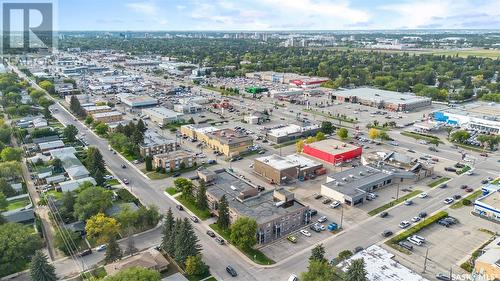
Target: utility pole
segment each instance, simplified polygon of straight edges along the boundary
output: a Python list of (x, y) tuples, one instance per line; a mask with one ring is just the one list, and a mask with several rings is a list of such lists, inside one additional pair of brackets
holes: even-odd
[(426, 272), (426, 268), (427, 264), (428, 254), (429, 248), (427, 247), (425, 256), (424, 265), (422, 273), (425, 273)]
[(398, 201), (399, 195), (400, 184), (398, 182), (397, 187), (396, 201), (397, 199)]
[(342, 228), (343, 220), (343, 206), (341, 203), (341, 212), (340, 227), (338, 228)]

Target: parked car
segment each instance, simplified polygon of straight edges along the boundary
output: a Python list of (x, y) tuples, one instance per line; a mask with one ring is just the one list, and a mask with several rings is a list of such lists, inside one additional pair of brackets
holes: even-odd
[(324, 204), (329, 204), (332, 200), (330, 198), (326, 198), (321, 202)]
[(406, 249), (411, 251), (412, 249), (413, 251), (413, 246), (409, 243), (405, 241), (402, 241), (398, 243), (398, 245)]
[(215, 236), (215, 240), (218, 244), (223, 245), (225, 244), (224, 238), (223, 240), (222, 238), (217, 236), (216, 238)]
[(309, 209), (309, 213), (311, 217), (317, 215), (318, 211), (317, 213), (317, 210), (313, 209)]
[(226, 267), (226, 271), (233, 277), (236, 277), (237, 275), (237, 273), (234, 268), (229, 265)]
[(420, 218), (424, 218), (427, 217), (427, 213), (425, 212), (420, 212), (419, 215)]
[(456, 169), (451, 167), (445, 167), (444, 170), (448, 172), (456, 172)]
[(128, 185), (129, 183), (128, 179), (124, 178), (123, 181), (124, 184)]
[(312, 234), (308, 231), (304, 229), (300, 230), (300, 233), (305, 236), (308, 237), (312, 236), (310, 235)]
[(468, 187), (468, 185), (461, 185), (461, 187), (459, 188), (463, 189), (467, 189)]
[(291, 235), (289, 235), (288, 237), (287, 235), (287, 240), (293, 243), (296, 243), (297, 242), (297, 238), (295, 236)]
[(198, 223), (199, 221), (199, 219), (195, 216), (191, 216), (190, 218), (193, 222)]
[(422, 219), (418, 216), (416, 216), (412, 218), (411, 221), (414, 222), (418, 222)]
[(423, 243), (419, 240), (412, 237), (408, 237), (407, 240), (409, 242), (418, 246), (421, 246)]
[(86, 256), (92, 254), (92, 250), (91, 249), (87, 249), (85, 250), (84, 250), (77, 255), (80, 257)]
[(317, 221), (320, 223), (323, 223), (327, 221), (327, 217), (325, 216), (320, 217)]
[(322, 195), (317, 193), (314, 193), (313, 196), (314, 199), (318, 199), (322, 198)]
[(209, 230), (205, 233), (211, 237), (215, 237), (216, 236), (214, 232)]
[(382, 236), (384, 237), (388, 237), (392, 235), (393, 233), (393, 232), (389, 230), (385, 230), (382, 232)]
[(103, 244), (101, 245), (97, 247), (96, 246), (96, 251), (100, 252), (106, 250), (107, 246), (106, 244)]
[(354, 248), (353, 253), (357, 253), (362, 251), (365, 249), (363, 247), (359, 246), (358, 246)]
[(380, 216), (382, 218), (384, 218), (388, 216), (388, 212), (384, 212), (386, 211), (382, 212), (381, 211)]
[(445, 281), (449, 281), (453, 280), (449, 277), (450, 276), (442, 273), (438, 273), (437, 275), (436, 273), (436, 279)]
[(176, 205), (176, 207), (179, 211), (183, 211), (184, 209), (182, 205)]
[(419, 194), (419, 197), (421, 198), (425, 198), (429, 195), (425, 192), (423, 192)]
[(330, 208), (336, 208), (340, 206), (341, 204), (340, 202), (335, 200), (336, 201), (334, 201), (330, 204)]
[(455, 194), (457, 195), (453, 195), (453, 199), (458, 200), (461, 198), (461, 195)]
[(468, 192), (472, 192), (473, 190), (473, 188), (466, 188), (465, 191)]
[(448, 227), (452, 225), (452, 224), (443, 219), (442, 219), (438, 221), (438, 224), (443, 226)]

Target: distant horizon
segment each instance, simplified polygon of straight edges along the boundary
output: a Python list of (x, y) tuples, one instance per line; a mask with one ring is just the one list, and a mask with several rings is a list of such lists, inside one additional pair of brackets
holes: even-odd
[(291, 32), (307, 32), (311, 33), (316, 32), (375, 32), (394, 31), (403, 32), (407, 31), (411, 32), (432, 31), (441, 31), (445, 32), (450, 31), (483, 31), (500, 32), (500, 28), (469, 28), (471, 29), (463, 28), (439, 28), (435, 29), (429, 28), (422, 28), (420, 29), (322, 29), (312, 30), (303, 29), (289, 30), (285, 29), (279, 30), (263, 30), (241, 29), (242, 30), (234, 29), (212, 29), (208, 30), (198, 29), (188, 30), (190, 29), (167, 30), (169, 29), (161, 30), (93, 30), (55, 30), (55, 32), (150, 32), (154, 33), (167, 32), (210, 32), (219, 33), (224, 32), (228, 33), (247, 32), (273, 33), (282, 32), (290, 33)]

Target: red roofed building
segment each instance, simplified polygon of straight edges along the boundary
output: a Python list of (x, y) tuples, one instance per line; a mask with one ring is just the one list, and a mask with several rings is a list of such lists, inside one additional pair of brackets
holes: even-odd
[(357, 146), (346, 143), (332, 139), (327, 139), (309, 144), (305, 144), (303, 149), (303, 153), (317, 158), (332, 164), (342, 162), (361, 156), (362, 152), (362, 148)]

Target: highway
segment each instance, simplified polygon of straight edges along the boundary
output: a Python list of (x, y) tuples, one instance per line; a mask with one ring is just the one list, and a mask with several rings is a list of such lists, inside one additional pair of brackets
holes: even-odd
[[(345, 224), (342, 232), (323, 241), (328, 257), (335, 257), (341, 250), (352, 249), (358, 246), (366, 247), (373, 244), (381, 243), (385, 239), (380, 234), (383, 230), (390, 229), (395, 232), (399, 230), (398, 225), (400, 221), (409, 219), (424, 210), (429, 214), (447, 207), (442, 202), (445, 197), (464, 192), (458, 188), (463, 183), (476, 188), (480, 186), (480, 181), (486, 177), (498, 175), (497, 157), (479, 158), (476, 164), (476, 175), (472, 176), (462, 175), (451, 180), (447, 189), (436, 188), (428, 192), (429, 197), (425, 199), (416, 198), (413, 206), (398, 205), (389, 210), (390, 217), (383, 219), (376, 216), (351, 224)], [(302, 250), (270, 266), (264, 266), (256, 265), (231, 246), (220, 246), (204, 232), (209, 229), (207, 221), (193, 225), (203, 248), (204, 261), (210, 266), (211, 273), (219, 280), (286, 280), (291, 273), (299, 273), (306, 270), (311, 247)], [(119, 155), (109, 151), (107, 141), (95, 135), (58, 103), (51, 106), (54, 117), (64, 124), (76, 126), (80, 134), (84, 133), (89, 145), (97, 147), (101, 152), (109, 170), (119, 179), (127, 178), (131, 183), (126, 187), (145, 204), (157, 206), (163, 214), (171, 207), (176, 217), (186, 217), (190, 214), (175, 209), (176, 202), (171, 198), (165, 195), (162, 191), (167, 187), (172, 186), (172, 179), (168, 178), (164, 180), (152, 181), (146, 178), (127, 161)], [(136, 243), (139, 248), (145, 248), (159, 244), (161, 233), (158, 229), (136, 237)], [(59, 276), (66, 276), (79, 270), (75, 264), (66, 259), (54, 261)], [(86, 265), (90, 266), (102, 261), (103, 253), (95, 253), (82, 258)], [(412, 142), (407, 144), (410, 140), (397, 138), (399, 142), (403, 145), (422, 150), (431, 155), (426, 147), (421, 147)], [(458, 160), (459, 154), (455, 151), (443, 148), (442, 157)], [(232, 265), (238, 273), (238, 278), (232, 278), (225, 271), (226, 265)], [(20, 76), (25, 78), (24, 74), (18, 72)], [(128, 168), (122, 169), (123, 163)]]

